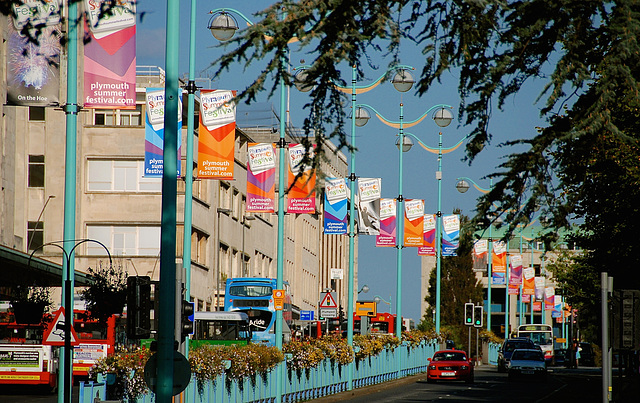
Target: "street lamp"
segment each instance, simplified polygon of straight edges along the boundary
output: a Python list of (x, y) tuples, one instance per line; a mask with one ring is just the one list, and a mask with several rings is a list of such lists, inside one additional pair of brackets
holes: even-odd
[[(402, 294), (401, 290), (402, 268), (403, 230), (404, 219), (403, 198), (402, 194), (403, 166), (402, 162), (403, 153), (409, 151), (413, 145), (413, 141), (409, 137), (405, 137), (404, 127), (411, 127), (416, 125), (426, 118), (432, 111), (436, 111), (433, 115), (433, 119), (439, 127), (444, 127), (450, 123), (453, 117), (449, 110), (450, 106), (441, 104), (433, 106), (430, 108), (418, 118), (412, 121), (404, 122), (403, 111), (403, 105), (401, 102), (400, 107), (400, 119), (398, 122), (388, 120), (377, 111), (372, 106), (364, 104), (360, 104), (355, 112), (358, 126), (364, 126), (371, 117), (365, 108), (372, 110), (378, 118), (386, 125), (399, 129), (398, 137), (396, 142), (399, 152), (399, 195), (397, 199), (397, 230), (396, 234), (397, 256), (397, 280), (396, 311), (399, 318), (402, 312)], [(407, 84), (413, 81), (408, 69), (404, 68), (405, 72), (396, 74), (394, 86), (400, 91), (408, 91)], [(401, 340), (402, 332), (402, 326), (399, 319), (396, 324), (396, 337)], [(437, 299), (439, 302), (439, 278), (438, 276), (437, 287)], [(404, 81), (400, 83), (396, 77), (402, 77)], [(407, 135), (420, 140), (414, 135), (407, 133)], [(437, 323), (439, 323), (439, 308), (437, 318)], [(439, 264), (437, 270), (439, 274)], [(439, 331), (439, 325), (436, 330)]]
[(369, 285), (363, 285), (361, 289), (358, 292), (359, 295), (361, 292), (368, 293), (370, 289), (368, 286)]
[[(286, 123), (286, 84), (283, 76), (280, 76), (279, 82), (280, 92), (280, 113), (279, 140), (278, 144), (279, 150), (279, 158), (278, 163), (279, 167), (278, 196), (278, 225), (277, 248), (276, 256), (277, 260), (277, 268), (276, 285), (277, 289), (283, 289), (284, 251), (284, 208), (285, 186), (284, 182), (286, 177), (285, 164), (286, 159), (285, 150), (287, 146), (285, 137)], [(227, 8), (210, 10), (212, 16), (208, 27), (214, 36), (224, 38), (231, 39), (237, 28), (235, 21), (229, 14), (229, 12), (239, 15), (249, 26), (254, 24), (238, 10)], [(275, 335), (276, 347), (281, 350), (283, 340), (283, 314), (282, 310), (276, 310)], [(284, 365), (279, 365), (279, 372), (281, 381), (276, 383), (276, 401), (281, 401), (284, 378)], [(287, 65), (287, 59), (285, 54), (283, 54), (280, 61), (283, 65)]]
[(387, 301), (378, 295), (377, 294), (374, 298), (374, 302), (377, 304), (378, 303), (383, 302), (389, 306), (389, 312), (391, 315), (391, 302)]
[[(62, 392), (65, 403), (71, 403), (72, 399), (72, 388), (73, 348), (71, 345), (71, 330), (74, 319), (73, 298), (73, 278), (75, 274), (75, 269), (72, 276), (71, 270), (67, 269), (63, 285), (63, 304), (65, 315), (65, 320), (63, 324), (64, 338), (64, 346), (63, 350), (65, 359), (61, 365), (63, 369), (61, 373), (62, 385)], [(43, 244), (34, 249), (31, 253), (28, 260), (28, 267), (30, 267), (31, 260), (36, 251), (46, 246), (54, 246), (62, 250), (67, 268), (72, 267), (72, 260), (74, 251), (78, 246), (87, 242), (93, 242), (97, 243), (103, 247), (108, 255), (110, 267), (112, 267), (112, 261), (110, 252), (104, 244), (96, 240), (90, 239), (75, 239), (66, 241), (56, 241)], [(70, 248), (70, 243), (75, 243)]]
[[(488, 301), (486, 310), (487, 314), (487, 330), (491, 332), (491, 297), (492, 267), (492, 228), (493, 224), (491, 222), (489, 226), (488, 243), (488, 268), (487, 275), (488, 279), (487, 296)], [(470, 187), (469, 182), (479, 191), (484, 194), (486, 194), (490, 192), (492, 185), (492, 180), (490, 180), (490, 185), (489, 189), (482, 188), (471, 179), (467, 177), (457, 177), (456, 189), (461, 193), (465, 193)], [(505, 324), (505, 333), (508, 332), (508, 312)], [(507, 296), (508, 294), (508, 284), (507, 286)], [(507, 334), (505, 334), (505, 338), (507, 338)]]

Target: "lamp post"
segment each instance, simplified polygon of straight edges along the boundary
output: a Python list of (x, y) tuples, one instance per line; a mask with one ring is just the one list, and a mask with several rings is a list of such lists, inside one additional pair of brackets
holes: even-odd
[[(65, 320), (63, 324), (64, 338), (64, 355), (67, 359), (61, 365), (63, 369), (61, 373), (62, 387), (58, 395), (58, 401), (62, 397), (65, 403), (72, 403), (72, 388), (73, 348), (71, 345), (71, 330), (74, 319), (73, 300), (73, 284), (74, 270), (73, 275), (69, 269), (64, 277), (63, 290), (63, 305), (65, 313)], [(28, 260), (28, 267), (30, 267), (31, 260), (36, 251), (46, 246), (54, 246), (60, 249), (63, 253), (65, 259), (63, 263), (66, 263), (67, 268), (71, 267), (74, 250), (80, 245), (87, 242), (95, 242), (102, 246), (107, 253), (109, 259), (110, 267), (112, 267), (112, 261), (110, 253), (106, 246), (97, 240), (89, 239), (57, 241), (46, 243), (34, 249), (31, 253)], [(73, 243), (73, 246), (67, 246)]]
[(382, 302), (388, 305), (389, 307), (389, 311), (390, 315), (392, 313), (391, 308), (391, 302), (387, 301), (381, 297), (377, 295), (375, 296), (374, 297), (374, 302), (376, 302), (376, 304)]
[(368, 293), (370, 289), (368, 286), (369, 285), (363, 285), (361, 289), (358, 292), (359, 295), (361, 292)]
[[(489, 226), (488, 243), (488, 266), (487, 276), (488, 278), (487, 295), (487, 330), (491, 332), (491, 302), (492, 262), (492, 228), (493, 224), (491, 222)], [(490, 192), (492, 185), (492, 180), (490, 180), (490, 185), (489, 189), (482, 188), (471, 179), (467, 177), (457, 177), (456, 189), (461, 193), (465, 193), (470, 187), (469, 182), (479, 191), (484, 194), (486, 194)], [(507, 327), (505, 327), (505, 332), (508, 332)]]
[[(361, 104), (356, 112), (357, 120), (364, 121), (358, 126), (364, 126), (370, 117), (368, 113), (364, 108), (371, 109), (380, 120), (385, 124), (399, 129), (398, 137), (396, 141), (396, 145), (399, 150), (399, 195), (397, 199), (397, 231), (396, 235), (397, 253), (397, 280), (396, 311), (399, 318), (402, 312), (401, 290), (402, 266), (403, 230), (404, 215), (402, 189), (403, 179), (403, 174), (402, 153), (410, 150), (413, 144), (410, 138), (405, 136), (404, 128), (414, 126), (419, 123), (433, 111), (436, 110), (433, 116), (434, 121), (441, 127), (447, 126), (453, 118), (448, 110), (450, 106), (442, 104), (436, 105), (431, 107), (418, 118), (411, 121), (404, 122), (403, 115), (403, 105), (401, 102), (400, 107), (400, 119), (398, 122), (388, 120), (370, 105)], [(411, 88), (407, 83), (409, 82), (407, 75), (411, 76), (405, 68), (403, 74), (396, 74), (396, 77), (404, 77), (406, 81), (402, 87), (406, 91)], [(396, 337), (401, 338), (402, 327), (399, 319), (396, 324)], [(441, 113), (444, 109), (447, 113)]]
[[(279, 168), (278, 193), (278, 225), (277, 248), (276, 256), (277, 260), (277, 271), (276, 286), (279, 290), (284, 288), (283, 281), (284, 259), (284, 205), (285, 187), (284, 182), (286, 177), (285, 164), (286, 157), (285, 152), (287, 145), (285, 137), (286, 121), (286, 85), (282, 75), (279, 80), (280, 94), (280, 114), (279, 139), (278, 143), (279, 151), (279, 158), (278, 162)], [(208, 27), (215, 38), (222, 41), (231, 39), (238, 28), (237, 24), (229, 11), (238, 15), (250, 25), (254, 24), (238, 10), (227, 8), (209, 11), (212, 15)], [(277, 310), (276, 315), (275, 342), (278, 349), (282, 350), (283, 326), (283, 314), (282, 310)], [(284, 378), (284, 365), (279, 365), (279, 373), (281, 381), (276, 383), (276, 401), (281, 401)], [(286, 55), (282, 55), (280, 61), (283, 65), (287, 65)]]

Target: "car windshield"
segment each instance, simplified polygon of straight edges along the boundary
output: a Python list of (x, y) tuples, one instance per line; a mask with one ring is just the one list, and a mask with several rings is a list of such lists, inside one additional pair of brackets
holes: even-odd
[(433, 361), (466, 361), (466, 357), (464, 353), (455, 353), (448, 352), (444, 353), (436, 353), (433, 358)]
[(536, 351), (527, 351), (519, 350), (514, 352), (512, 356), (512, 361), (520, 360), (535, 361), (544, 361), (544, 357), (540, 352)]
[(520, 342), (507, 342), (504, 348), (504, 351), (509, 352), (511, 352), (516, 349), (521, 348), (530, 347), (532, 343), (522, 342), (518, 341)]

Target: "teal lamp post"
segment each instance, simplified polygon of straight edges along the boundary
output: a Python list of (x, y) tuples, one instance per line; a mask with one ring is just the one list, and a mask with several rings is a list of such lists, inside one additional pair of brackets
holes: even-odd
[(374, 301), (376, 304), (382, 302), (388, 305), (389, 307), (389, 311), (390, 315), (392, 313), (391, 308), (391, 302), (386, 300), (378, 295), (375, 295), (374, 297)]
[[(492, 241), (493, 243), (492, 234), (492, 222), (489, 226), (488, 243), (488, 266), (487, 276), (488, 278), (487, 295), (487, 330), (491, 332), (491, 298), (492, 266)], [(492, 185), (492, 180), (490, 180), (490, 185), (489, 189), (482, 188), (471, 179), (467, 177), (457, 177), (456, 189), (461, 193), (465, 193), (470, 188), (469, 181), (473, 186), (474, 188), (484, 194), (486, 194), (490, 192)], [(505, 328), (505, 332), (507, 332), (507, 325)]]
[[(276, 256), (277, 262), (276, 288), (280, 289), (284, 289), (283, 280), (284, 256), (284, 204), (286, 172), (285, 168), (286, 156), (285, 152), (287, 145), (285, 138), (286, 122), (286, 85), (283, 77), (280, 77), (279, 83), (280, 91), (280, 120), (278, 148), (279, 148), (279, 157), (278, 161), (279, 167), (278, 194), (278, 225), (277, 248)], [(254, 24), (240, 12), (234, 9), (227, 8), (210, 10), (211, 17), (208, 28), (216, 39), (223, 41), (231, 39), (238, 28), (236, 21), (229, 12), (239, 15), (249, 26)], [(283, 315), (281, 310), (277, 310), (276, 315), (275, 341), (277, 349), (282, 349), (283, 335)], [(278, 371), (280, 380), (276, 384), (276, 402), (281, 401), (282, 396), (283, 384), (285, 380), (283, 365), (279, 365)], [(288, 64), (286, 58), (283, 54), (281, 62), (284, 65)]]
[[(417, 140), (420, 146), (427, 151), (438, 155), (438, 168), (436, 172), (436, 177), (438, 184), (437, 213), (436, 214), (436, 295), (435, 322), (436, 333), (440, 333), (441, 315), (441, 275), (442, 253), (442, 209), (441, 205), (442, 195), (442, 157), (443, 155), (454, 151), (459, 148), (469, 136), (464, 136), (453, 146), (445, 148), (442, 147), (442, 131), (439, 131), (439, 142), (437, 148), (430, 147), (425, 144), (414, 134), (409, 133), (405, 134)], [(433, 119), (439, 127), (447, 127), (454, 118), (448, 108), (442, 107), (434, 112)]]
[[(431, 107), (418, 118), (411, 121), (404, 122), (403, 117), (403, 105), (401, 102), (400, 107), (400, 120), (397, 122), (388, 120), (370, 105), (361, 104), (356, 113), (363, 120), (369, 120), (369, 114), (364, 108), (372, 110), (378, 119), (388, 126), (399, 128), (398, 138), (395, 143), (399, 150), (399, 195), (397, 199), (397, 230), (396, 234), (397, 254), (397, 276), (396, 315), (401, 318), (402, 309), (401, 292), (402, 266), (403, 232), (404, 215), (402, 189), (402, 178), (403, 174), (402, 157), (403, 152), (409, 151), (413, 145), (411, 138), (406, 136), (404, 132), (404, 127), (411, 127), (416, 125), (426, 118), (432, 111), (436, 111), (433, 116), (434, 121), (441, 127), (445, 127), (452, 121), (452, 115), (449, 113), (444, 115), (438, 112), (451, 108), (450, 106), (442, 104), (436, 105)], [(402, 331), (401, 319), (396, 320), (396, 335), (401, 341)], [(406, 74), (410, 74), (405, 70)]]

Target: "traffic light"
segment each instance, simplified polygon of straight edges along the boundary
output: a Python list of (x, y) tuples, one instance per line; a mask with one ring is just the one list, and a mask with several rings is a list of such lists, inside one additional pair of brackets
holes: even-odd
[(474, 327), (479, 328), (483, 326), (483, 306), (479, 305), (478, 306), (474, 306), (473, 319), (474, 317)]
[(193, 316), (194, 314), (194, 303), (182, 299), (181, 306), (181, 322), (180, 326), (182, 338), (188, 337), (188, 335), (193, 334), (194, 330)]
[(474, 324), (473, 318), (474, 310), (474, 304), (472, 303), (465, 303), (464, 321), (465, 325), (466, 325), (470, 326)]
[(127, 278), (127, 320), (126, 325), (127, 337), (131, 339), (140, 339), (149, 338), (151, 333), (150, 310), (151, 312), (151, 281), (149, 276), (131, 276)]

